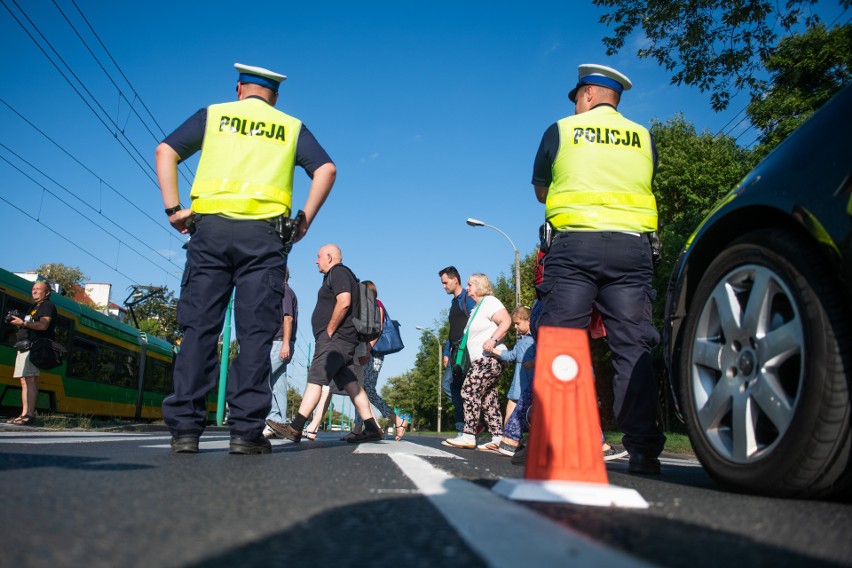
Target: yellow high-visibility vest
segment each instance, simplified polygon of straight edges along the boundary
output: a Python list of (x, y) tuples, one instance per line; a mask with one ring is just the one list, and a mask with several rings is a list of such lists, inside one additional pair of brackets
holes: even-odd
[(603, 105), (581, 114), (558, 120), (560, 146), (552, 168), (553, 175), (546, 199), (546, 217), (557, 230), (648, 232), (657, 231), (657, 215), (656, 202), (651, 189), (653, 174), (653, 160), (650, 131), (640, 125), (626, 119), (611, 106)]
[(290, 216), (296, 147), (301, 125), (301, 121), (276, 109), (261, 99), (248, 98), (241, 101), (211, 105), (207, 110), (207, 121), (200, 161), (191, 191), (192, 209), (199, 214), (216, 214), (239, 219), (264, 219), (281, 215)]

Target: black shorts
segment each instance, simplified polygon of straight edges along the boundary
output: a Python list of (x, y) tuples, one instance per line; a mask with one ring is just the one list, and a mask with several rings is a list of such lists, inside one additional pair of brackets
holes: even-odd
[(346, 341), (337, 337), (329, 338), (326, 332), (322, 332), (316, 339), (316, 351), (309, 369), (307, 383), (324, 386), (330, 385), (332, 380), (341, 392), (346, 384), (359, 381), (355, 370), (354, 354), (357, 344)]

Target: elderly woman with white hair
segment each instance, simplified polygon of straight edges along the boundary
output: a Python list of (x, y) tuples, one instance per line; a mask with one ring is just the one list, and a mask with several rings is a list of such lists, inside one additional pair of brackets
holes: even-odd
[[(472, 310), (465, 331), (467, 338), (466, 349), (471, 362), (470, 370), (465, 374), (462, 390), (462, 396), (464, 407), (464, 432), (456, 437), (445, 440), (443, 443), (453, 447), (497, 451), (502, 435), (503, 420), (501, 414), (497, 388), (499, 378), (505, 365), (495, 353), (506, 347), (500, 344), (511, 326), (511, 317), (501, 302), (494, 296), (490, 281), (485, 274), (475, 273), (469, 277), (466, 289), (468, 294), (476, 303), (476, 307)], [(492, 437), (491, 441), (477, 446), (476, 433), (480, 418), (483, 419)]]

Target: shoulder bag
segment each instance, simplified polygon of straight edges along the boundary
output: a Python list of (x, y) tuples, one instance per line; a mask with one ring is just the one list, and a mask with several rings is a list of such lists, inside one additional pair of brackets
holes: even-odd
[(46, 338), (38, 338), (32, 344), (30, 351), (30, 362), (41, 370), (48, 370), (53, 369), (61, 365), (65, 356), (67, 353), (67, 349), (59, 343), (53, 340)]
[(400, 325), (396, 320), (391, 320), (386, 307), (385, 307), (381, 334), (372, 349), (372, 352), (382, 356), (399, 352), (404, 348), (404, 345), (399, 330)]
[(469, 371), (471, 366), (471, 362), (469, 354), (466, 348), (470, 328), (477, 314), (478, 310), (482, 303), (481, 300), (476, 306), (465, 328), (464, 334), (455, 357), (452, 372), (454, 380), (463, 380)]

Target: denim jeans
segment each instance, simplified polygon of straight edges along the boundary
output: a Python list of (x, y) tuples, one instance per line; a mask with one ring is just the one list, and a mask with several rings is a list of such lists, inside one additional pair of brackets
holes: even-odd
[(462, 381), (455, 381), (452, 372), (452, 360), (446, 369), (442, 383), (443, 391), (452, 402), (454, 409), (454, 415), (453, 419), (456, 430), (459, 434), (464, 433), (464, 414), (463, 401), (461, 394)]
[(270, 353), (271, 373), (270, 378), (270, 382), (272, 390), (272, 403), (270, 412), (267, 418), (278, 422), (284, 422), (287, 416), (287, 397), (288, 385), (285, 371), (287, 366), (280, 358), (279, 356), (283, 341), (275, 340), (274, 339)]

